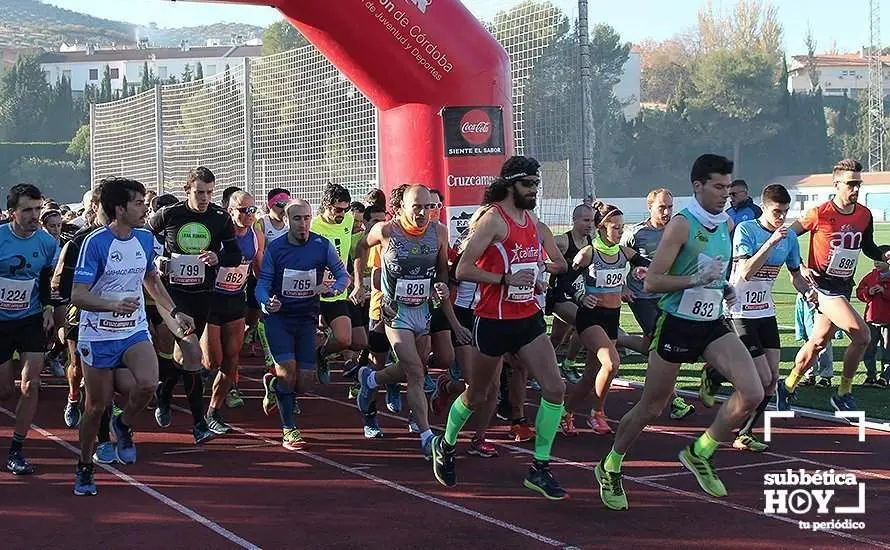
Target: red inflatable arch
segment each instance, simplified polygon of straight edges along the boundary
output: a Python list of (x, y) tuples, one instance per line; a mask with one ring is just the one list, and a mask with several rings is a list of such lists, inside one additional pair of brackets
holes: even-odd
[(222, 0), (233, 3), (273, 6), (279, 11), (379, 108), (379, 158), (383, 189), (387, 191), (403, 183), (425, 183), (443, 190), (452, 239), (480, 203), (482, 191), (512, 152), (513, 139), (510, 65), (506, 51), (458, 0)]

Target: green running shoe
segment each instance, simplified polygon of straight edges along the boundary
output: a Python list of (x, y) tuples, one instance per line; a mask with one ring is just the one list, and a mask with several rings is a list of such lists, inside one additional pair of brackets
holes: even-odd
[(601, 499), (604, 505), (611, 510), (622, 511), (628, 509), (628, 503), (626, 495), (623, 488), (622, 477), (621, 473), (608, 472), (604, 468), (602, 461), (595, 466), (595, 477), (599, 486), (599, 491)]
[(277, 377), (270, 373), (266, 373), (263, 377), (264, 396), (262, 404), (264, 413), (268, 416), (277, 408), (277, 396), (275, 390), (275, 384), (277, 381)]
[(715, 388), (708, 375), (707, 369), (702, 368), (700, 381), (699, 394), (699, 399), (706, 408), (710, 408), (714, 406), (715, 400), (715, 395), (719, 388)]
[(682, 397), (678, 396), (672, 400), (671, 404), (670, 419), (682, 419), (690, 415), (695, 412), (695, 407), (691, 404), (687, 403)]
[(694, 474), (701, 488), (707, 493), (715, 497), (724, 497), (728, 494), (724, 485), (717, 475), (710, 459), (706, 459), (695, 455), (692, 446), (687, 446), (678, 455), (680, 461), (688, 470)]
[(744, 434), (738, 436), (733, 443), (733, 447), (740, 450), (745, 450), (758, 453), (768, 450), (769, 445), (760, 441), (750, 434)]

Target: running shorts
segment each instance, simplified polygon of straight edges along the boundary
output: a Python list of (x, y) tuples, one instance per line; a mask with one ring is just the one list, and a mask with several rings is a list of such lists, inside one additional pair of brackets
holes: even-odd
[(649, 351), (656, 351), (663, 360), (675, 364), (697, 362), (710, 344), (727, 334), (733, 332), (731, 324), (724, 318), (708, 321), (695, 321), (679, 318), (662, 311), (658, 318)]
[(444, 313), (443, 307), (437, 307), (432, 309), (430, 320), (430, 328), (429, 330), (431, 334), (452, 329)]
[(658, 307), (659, 298), (652, 299), (636, 298), (628, 304), (636, 320), (642, 331), (644, 336), (651, 338), (654, 332), (657, 319), (660, 311)]
[(43, 329), (43, 314), (39, 313), (26, 318), (0, 321), (0, 365), (12, 359), (15, 352), (21, 353), (42, 353), (46, 351), (46, 340)]
[(325, 323), (330, 327), (333, 320), (342, 317), (350, 317), (348, 305), (350, 300), (337, 300), (339, 301), (330, 302), (320, 301), (320, 313)]
[[(460, 324), (468, 329), (472, 329), (474, 325), (475, 319), (473, 310), (464, 307), (454, 306), (455, 316)], [(458, 342), (457, 341), (453, 330), (451, 336), (452, 345), (455, 349), (464, 345)]]
[(195, 333), (200, 339), (209, 317), (211, 298), (218, 295), (208, 292), (201, 292), (195, 293), (183, 292), (174, 288), (169, 288), (168, 291), (176, 307), (180, 311), (193, 318), (195, 325)]
[(213, 293), (208, 319), (208, 323), (217, 326), (222, 326), (231, 322), (244, 318), (247, 310), (247, 303), (244, 293), (238, 294), (229, 294)]
[[(352, 328), (362, 328), (367, 327), (369, 320), (369, 304), (356, 305), (350, 301), (347, 301), (348, 310), (352, 323)], [(326, 302), (322, 302), (323, 305)]]
[(133, 346), (142, 342), (151, 342), (151, 338), (147, 330), (142, 330), (124, 339), (88, 342), (80, 341), (77, 345), (77, 352), (84, 366), (100, 369), (113, 369), (123, 366), (123, 355)]
[(771, 317), (748, 319), (733, 319), (732, 323), (741, 340), (750, 353), (752, 358), (755, 358), (763, 355), (765, 349), (781, 349), (780, 337), (776, 317)]
[(286, 361), (296, 361), (300, 370), (310, 370), (315, 369), (317, 360), (316, 347), (316, 336), (317, 320), (309, 318), (285, 318), (274, 313), (265, 317), (265, 329), (270, 352), (276, 363), (280, 364)]
[(538, 311), (532, 316), (521, 319), (500, 319), (476, 318), (473, 329), (473, 337), (474, 345), (481, 353), (493, 357), (500, 357), (507, 353), (516, 353), (541, 335), (546, 334), (547, 328), (543, 311)]
[(600, 326), (610, 340), (617, 340), (619, 326), (620, 324), (620, 308), (608, 308), (600, 307), (590, 308), (581, 306), (578, 309), (576, 316), (576, 330), (579, 335), (592, 326)]
[(384, 298), (384, 303), (382, 309), (382, 315), (384, 324), (390, 328), (400, 330), (407, 330), (412, 332), (417, 336), (422, 336), (430, 334), (430, 325), (431, 315), (430, 306), (428, 301), (418, 306), (410, 306), (393, 301), (389, 301)]

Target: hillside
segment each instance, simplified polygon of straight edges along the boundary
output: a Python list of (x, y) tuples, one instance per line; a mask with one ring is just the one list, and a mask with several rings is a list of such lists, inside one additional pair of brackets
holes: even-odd
[(262, 36), (263, 28), (244, 24), (226, 23), (169, 29), (140, 27), (127, 23), (94, 17), (34, 0), (0, 0), (0, 48), (32, 48), (57, 49), (62, 43), (135, 44), (137, 37), (148, 37), (152, 44), (160, 46), (175, 46), (185, 39), (196, 45), (212, 38), (228, 41), (233, 35), (242, 35), (245, 39)]

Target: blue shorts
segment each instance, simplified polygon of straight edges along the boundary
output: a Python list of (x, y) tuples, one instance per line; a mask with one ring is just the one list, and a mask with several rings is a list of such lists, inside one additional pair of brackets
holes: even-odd
[(431, 317), (431, 312), (428, 301), (416, 306), (411, 306), (385, 299), (381, 309), (383, 321), (387, 327), (394, 329), (412, 331), (416, 337), (430, 335)]
[(123, 355), (133, 346), (142, 342), (152, 342), (148, 330), (142, 330), (124, 339), (88, 342), (81, 341), (77, 343), (77, 352), (85, 366), (100, 369), (114, 369), (122, 366)]
[(316, 335), (317, 319), (289, 319), (273, 314), (267, 316), (265, 320), (265, 329), (270, 352), (276, 363), (280, 364), (286, 361), (296, 361), (300, 370), (314, 370), (316, 366)]

